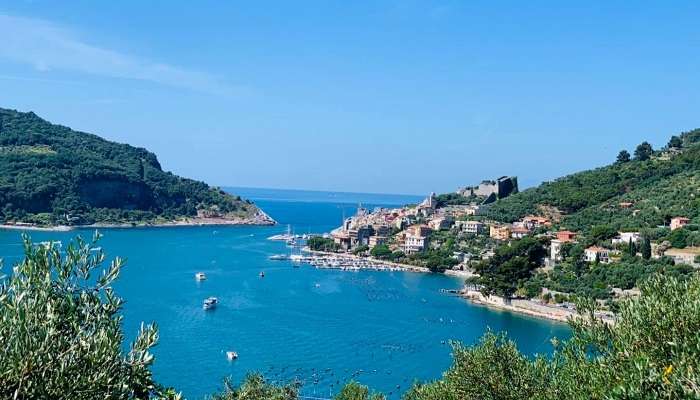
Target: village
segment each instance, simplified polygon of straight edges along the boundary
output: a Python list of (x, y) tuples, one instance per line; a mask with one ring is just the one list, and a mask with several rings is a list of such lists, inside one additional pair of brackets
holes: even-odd
[[(516, 177), (502, 177), (493, 181), (484, 181), (477, 186), (464, 188), (447, 195), (430, 194), (421, 203), (397, 208), (378, 208), (371, 211), (359, 206), (356, 215), (345, 219), (342, 225), (327, 235), (325, 240), (332, 240), (335, 254), (364, 259), (355, 269), (365, 268), (419, 270), (439, 271), (468, 278), (479, 275), (472, 266), (491, 258), (498, 247), (528, 237), (542, 239), (547, 245), (546, 256), (542, 257), (539, 271), (549, 271), (562, 261), (562, 249), (577, 243), (582, 233), (559, 228), (559, 222), (543, 215), (529, 215), (509, 224), (488, 219), (486, 212), (494, 201), (518, 191)], [(575, 306), (567, 301), (565, 295), (543, 288), (540, 298), (533, 299), (484, 295), (478, 286), (466, 285), (460, 294), (476, 302), (551, 319), (563, 320), (576, 315)], [(587, 264), (604, 265), (619, 261), (625, 252), (632, 248), (641, 255), (644, 238), (640, 231), (620, 231), (610, 239), (585, 247), (581, 259)], [(700, 247), (675, 248), (668, 242), (648, 243), (653, 259), (668, 258), (677, 264), (700, 265)], [(456, 249), (449, 254), (450, 262), (444, 262), (439, 266), (429, 264), (430, 260), (416, 264), (421, 255), (442, 248), (446, 240), (454, 240)], [(687, 218), (679, 216), (670, 219), (669, 229), (673, 231), (683, 228), (691, 221)], [(637, 289), (611, 288), (615, 297), (638, 295)], [(634, 207), (634, 203), (625, 202), (618, 205), (622, 210)], [(317, 260), (313, 265), (332, 267)], [(508, 180), (516, 185), (507, 184), (505, 191), (502, 182)], [(609, 313), (602, 313), (601, 318), (610, 319)], [(399, 263), (386, 264), (397, 259)], [(556, 294), (558, 301), (552, 300)]]

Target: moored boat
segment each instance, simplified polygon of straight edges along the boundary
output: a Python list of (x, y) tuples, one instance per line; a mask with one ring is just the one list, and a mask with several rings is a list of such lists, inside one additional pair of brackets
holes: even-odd
[(203, 301), (203, 308), (204, 310), (208, 310), (212, 309), (216, 307), (218, 303), (218, 299), (215, 297), (209, 297)]
[(195, 279), (199, 281), (205, 280), (207, 279), (206, 275), (202, 272), (197, 272), (195, 275)]

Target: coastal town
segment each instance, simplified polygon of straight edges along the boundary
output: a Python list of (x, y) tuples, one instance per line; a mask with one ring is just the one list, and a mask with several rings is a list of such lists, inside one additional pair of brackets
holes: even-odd
[[(371, 269), (395, 271), (440, 272), (465, 278), (466, 282), (458, 294), (477, 303), (541, 317), (564, 321), (578, 316), (571, 294), (542, 287), (535, 293), (526, 294), (521, 291), (504, 295), (490, 292), (479, 284), (479, 269), (493, 257), (499, 249), (527, 238), (533, 239), (544, 250), (532, 274), (546, 275), (565, 260), (572, 246), (586, 244), (577, 258), (580, 262), (593, 266), (604, 266), (618, 262), (632, 251), (634, 256), (658, 260), (662, 259), (694, 267), (700, 266), (700, 247), (691, 246), (675, 247), (668, 241), (651, 242), (639, 231), (619, 231), (604, 240), (594, 240), (584, 237), (583, 233), (566, 229), (557, 218), (550, 215), (528, 215), (510, 223), (500, 222), (489, 218), (488, 210), (497, 201), (518, 192), (517, 177), (501, 177), (494, 180), (486, 180), (475, 186), (462, 188), (452, 193), (440, 195), (432, 193), (418, 204), (394, 208), (377, 208), (371, 211), (359, 205), (356, 214), (344, 220), (341, 226), (324, 235), (310, 238), (307, 248), (312, 254), (308, 256), (297, 256), (295, 261), (308, 263), (318, 268), (335, 268), (349, 270)], [(683, 229), (691, 219), (675, 215), (664, 228), (672, 232)], [(611, 287), (609, 292), (612, 299), (638, 295), (638, 289)], [(613, 312), (607, 311), (609, 302), (599, 301), (602, 311), (597, 312), (601, 319), (611, 321)], [(617, 205), (621, 210), (634, 209), (634, 203), (622, 202)], [(650, 255), (643, 254), (645, 245)]]

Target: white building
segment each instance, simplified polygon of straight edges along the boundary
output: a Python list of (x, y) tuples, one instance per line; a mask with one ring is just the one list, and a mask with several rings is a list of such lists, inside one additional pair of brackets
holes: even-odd
[(418, 226), (413, 226), (408, 229), (405, 235), (405, 238), (403, 246), (403, 250), (405, 254), (411, 254), (423, 251), (426, 247), (428, 242), (428, 236), (430, 232), (430, 228), (424, 226), (416, 225)]
[(602, 247), (596, 246), (592, 246), (584, 250), (585, 261), (590, 262), (595, 262), (597, 261), (601, 263), (610, 263), (610, 250)]
[(553, 239), (550, 243), (550, 260), (553, 262), (557, 262), (561, 261), (562, 257), (561, 252), (561, 247), (563, 243), (563, 242), (557, 239)]
[(638, 243), (641, 239), (641, 234), (638, 232), (619, 232), (618, 237), (612, 239), (612, 245), (630, 244), (630, 240), (633, 243)]
[(485, 232), (487, 226), (483, 223), (478, 221), (458, 221), (454, 224), (463, 232), (477, 235)]

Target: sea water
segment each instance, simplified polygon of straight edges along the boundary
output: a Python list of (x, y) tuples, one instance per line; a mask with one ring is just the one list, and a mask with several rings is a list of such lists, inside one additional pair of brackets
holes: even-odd
[[(100, 245), (109, 257), (122, 256), (128, 261), (114, 289), (126, 300), (124, 328), (128, 338), (133, 338), (142, 322), (155, 322), (159, 327), (160, 341), (153, 351), (157, 358), (153, 367), (157, 381), (183, 392), (188, 399), (200, 399), (222, 387), (223, 378), (229, 376), (238, 383), (248, 372), (259, 371), (272, 381), (286, 382), (295, 379), (303, 382), (302, 393), (327, 399), (346, 382), (353, 379), (397, 398), (416, 380), (424, 381), (438, 378), (450, 364), (451, 340), (473, 345), (487, 330), (506, 331), (525, 354), (551, 353), (551, 337), (567, 338), (569, 328), (563, 324), (490, 309), (439, 291), (461, 287), (461, 279), (442, 275), (405, 272), (319, 270), (305, 265), (295, 268), (291, 262), (268, 260), (269, 255), (289, 252), (284, 242), (268, 241), (266, 237), (286, 231), (288, 223), (296, 233), (321, 233), (338, 226), (344, 216), (351, 216), (359, 203), (368, 208), (419, 202), (420, 197), (317, 192), (287, 191), (237, 188), (232, 191), (253, 200), (281, 224), (273, 227), (195, 227), (104, 229)], [(20, 232), (0, 230), (0, 253), (6, 269), (21, 258)], [(79, 230), (70, 232), (30, 232), (34, 241), (59, 240), (65, 243), (77, 234), (89, 239), (93, 230)], [(202, 300), (209, 296), (217, 296), (221, 302), (215, 310), (203, 311)], [(234, 361), (227, 361), (226, 351), (236, 351), (240, 357)], [(200, 271), (208, 275), (205, 281), (197, 282), (193, 276)]]

